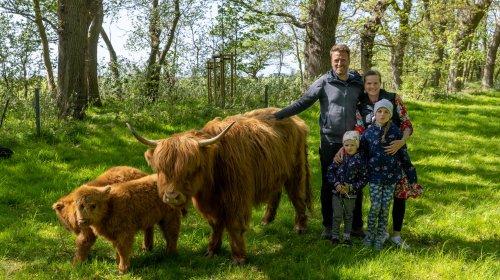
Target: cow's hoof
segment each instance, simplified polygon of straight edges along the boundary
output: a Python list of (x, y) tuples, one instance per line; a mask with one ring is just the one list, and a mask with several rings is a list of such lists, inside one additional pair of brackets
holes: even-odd
[(264, 226), (269, 224), (274, 221), (275, 217), (274, 217), (270, 215), (265, 215), (262, 219), (261, 221), (261, 225), (265, 225)]
[(237, 257), (233, 256), (232, 260), (234, 265), (238, 265), (238, 266), (246, 264), (246, 258), (244, 257)]
[(127, 273), (128, 269), (129, 269), (129, 265), (119, 265), (118, 270), (119, 270), (119, 274), (122, 274), (120, 275)]
[(166, 254), (169, 255), (174, 256), (178, 256), (178, 251), (175, 247), (175, 249), (166, 249)]
[(269, 224), (271, 221), (270, 221), (266, 219), (262, 219), (261, 221), (261, 225), (265, 226)]
[(298, 234), (305, 234), (307, 230), (307, 228), (305, 227), (299, 226), (295, 226), (295, 232)]
[(205, 257), (210, 258), (214, 257), (216, 254), (215, 252), (211, 250), (207, 250), (204, 254)]

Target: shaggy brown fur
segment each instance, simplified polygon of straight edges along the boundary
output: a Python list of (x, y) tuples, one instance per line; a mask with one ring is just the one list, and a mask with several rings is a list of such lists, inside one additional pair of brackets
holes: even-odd
[[(77, 222), (76, 215), (76, 210), (74, 204), (74, 190), (71, 193), (60, 198), (57, 202), (52, 205), (61, 224), (68, 230), (76, 234), (77, 236), (76, 242), (78, 251), (76, 253), (73, 262), (75, 263), (83, 261), (87, 258), (90, 248), (95, 241), (96, 237), (92, 230), (88, 227), (80, 228)], [(87, 186), (103, 187), (111, 184), (124, 182), (140, 178), (148, 175), (140, 170), (132, 167), (124, 166), (117, 166), (109, 169), (93, 180), (86, 183)], [(144, 235), (143, 250), (151, 250), (153, 245), (153, 228), (145, 230)]]
[(167, 253), (177, 253), (177, 242), (179, 234), (181, 213), (179, 209), (175, 209), (164, 203), (158, 196), (157, 181), (157, 175), (153, 174), (136, 180), (116, 184), (103, 188), (83, 186), (76, 190), (74, 195), (75, 199), (76, 213), (78, 223), (80, 227), (90, 226), (95, 234), (104, 237), (111, 242), (117, 251), (117, 257), (119, 272), (126, 272), (131, 264), (129, 259), (135, 235), (139, 230), (146, 230), (159, 224), (167, 244), (166, 249)]
[[(149, 163), (158, 173), (158, 186), (160, 197), (166, 202), (174, 206), (180, 207), (184, 205), (189, 197), (192, 197), (194, 206), (201, 212), (212, 228), (207, 255), (212, 256), (220, 249), (223, 232), (226, 228), (229, 234), (233, 260), (239, 264), (246, 262), (246, 254), (244, 234), (248, 227), (252, 206), (262, 203), (269, 204), (262, 222), (267, 223), (274, 219), (280, 198), (280, 194), (284, 185), (295, 210), (295, 229), (299, 232), (304, 232), (307, 225), (306, 208), (311, 208), (311, 192), (309, 182), (309, 168), (307, 162), (306, 141), (308, 129), (305, 123), (297, 116), (280, 120), (271, 120), (270, 114), (277, 111), (276, 107), (251, 111), (242, 115), (231, 116), (223, 120), (217, 118), (207, 123), (201, 131), (192, 130), (174, 135), (166, 139), (158, 141), (152, 157), (150, 152), (145, 153)], [(200, 146), (198, 141), (212, 138), (234, 122), (234, 126), (216, 143), (206, 146)]]

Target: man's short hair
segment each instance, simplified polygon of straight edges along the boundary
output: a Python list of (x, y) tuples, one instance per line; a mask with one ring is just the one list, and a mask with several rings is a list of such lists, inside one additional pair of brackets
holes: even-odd
[(335, 46), (334, 44), (330, 50), (330, 55), (331, 55), (335, 52), (346, 52), (350, 58), (350, 50), (348, 46), (344, 44), (336, 44)]

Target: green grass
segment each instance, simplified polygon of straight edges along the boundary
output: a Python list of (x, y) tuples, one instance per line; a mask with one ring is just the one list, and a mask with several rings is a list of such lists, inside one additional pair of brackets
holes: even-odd
[[(410, 153), (425, 191), (423, 198), (408, 201), (403, 235), (412, 248), (405, 252), (389, 246), (380, 252), (366, 249), (357, 241), (353, 247), (332, 247), (328, 241), (320, 240), (321, 224), (319, 200), (319, 176), (317, 107), (302, 114), (310, 126), (310, 158), (315, 199), (315, 210), (312, 214), (308, 233), (299, 237), (293, 231), (293, 209), (286, 197), (282, 201), (276, 221), (265, 227), (259, 224), (264, 209), (260, 206), (254, 210), (251, 228), (246, 235), (249, 263), (240, 267), (231, 264), (229, 245), (225, 237), (221, 254), (209, 260), (203, 257), (210, 231), (208, 225), (194, 209), (190, 208), (188, 216), (183, 220), (179, 245), (179, 256), (164, 256), (162, 235), (157, 231), (155, 237), (155, 249), (150, 254), (139, 251), (142, 234), (136, 238), (131, 271), (123, 276), (119, 276), (114, 258), (114, 251), (108, 242), (100, 238), (94, 247), (89, 261), (76, 267), (71, 266), (75, 237), (60, 226), (51, 208), (52, 203), (78, 185), (96, 176), (109, 167), (116, 165), (130, 165), (149, 171), (142, 155), (144, 148), (132, 138), (123, 125), (124, 121), (132, 121), (139, 131), (152, 138), (159, 138), (172, 133), (201, 126), (212, 117), (236, 113), (230, 110), (218, 110), (195, 104), (164, 109), (161, 103), (151, 110), (124, 110), (108, 107), (90, 112), (86, 122), (60, 122), (50, 119), (45, 122), (43, 137), (39, 138), (33, 135), (33, 125), (20, 115), (8, 118), (2, 130), (1, 144), (12, 148), (15, 152), (14, 158), (0, 161), (0, 278), (11, 279), (323, 279), (500, 279), (499, 253), (500, 249), (500, 143), (498, 137), (500, 130), (500, 92), (490, 92), (465, 94), (428, 101), (406, 101), (416, 130), (409, 143)], [(365, 215), (369, 206), (369, 199), (365, 195)]]

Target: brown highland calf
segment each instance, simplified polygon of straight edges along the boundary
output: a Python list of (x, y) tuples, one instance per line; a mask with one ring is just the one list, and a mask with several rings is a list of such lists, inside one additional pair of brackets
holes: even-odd
[(311, 192), (309, 182), (306, 142), (309, 127), (297, 116), (280, 120), (270, 120), (269, 115), (278, 110), (274, 108), (255, 110), (242, 115), (231, 116), (223, 120), (217, 118), (207, 123), (201, 131), (193, 130), (173, 135), (166, 139), (156, 141), (146, 139), (137, 134), (131, 126), (127, 124), (134, 135), (139, 141), (155, 149), (145, 152), (146, 158), (158, 175), (158, 186), (159, 194), (163, 201), (176, 207), (183, 207), (191, 197), (194, 205), (210, 224), (212, 231), (206, 255), (211, 256), (220, 249), (224, 230), (228, 230), (233, 261), (238, 264), (246, 262), (246, 252), (244, 234), (248, 227), (253, 206), (262, 203), (268, 204), (263, 223), (273, 221), (279, 202), (281, 192), (284, 186), (295, 209), (295, 229), (300, 233), (305, 232), (307, 225), (306, 209), (311, 207)]
[(104, 237), (109, 240), (117, 251), (118, 268), (121, 273), (127, 271), (130, 265), (129, 259), (135, 235), (138, 231), (153, 228), (155, 224), (159, 225), (166, 241), (166, 253), (177, 253), (177, 243), (180, 227), (181, 209), (173, 208), (161, 200), (158, 195), (157, 182), (157, 175), (153, 174), (142, 178), (101, 188), (83, 186), (76, 190), (74, 194), (77, 220), (80, 227), (90, 226), (95, 234)]
[[(76, 243), (77, 251), (74, 256), (73, 263), (77, 263), (85, 260), (87, 257), (91, 247), (95, 243), (96, 237), (92, 230), (88, 227), (80, 228), (77, 222), (76, 215), (76, 210), (74, 204), (74, 190), (71, 193), (60, 198), (57, 202), (52, 205), (60, 222), (67, 230), (72, 232), (77, 235)], [(132, 167), (124, 166), (119, 166), (110, 168), (93, 180), (86, 183), (87, 186), (102, 187), (112, 184), (124, 182), (140, 178), (149, 175), (140, 170)], [(152, 249), (153, 245), (153, 236), (154, 228), (152, 227), (144, 231), (144, 236), (143, 249), (148, 251)]]

